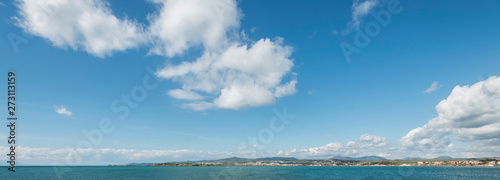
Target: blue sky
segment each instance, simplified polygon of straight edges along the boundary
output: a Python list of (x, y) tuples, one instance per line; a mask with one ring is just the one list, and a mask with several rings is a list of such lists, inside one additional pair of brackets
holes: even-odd
[[(76, 1), (72, 4), (64, 1), (54, 5), (26, 0), (1, 3), (1, 66), (4, 73), (13, 70), (18, 74), (19, 146), (26, 148), (20, 162), (26, 164), (51, 164), (55, 160), (65, 165), (64, 155), (81, 142), (88, 140), (82, 132), (98, 128), (104, 117), (110, 119), (115, 129), (110, 133), (104, 133), (102, 142), (91, 145), (92, 153), (82, 153), (88, 160), (74, 164), (97, 164), (178, 160), (209, 159), (232, 156), (286, 156), (309, 157), (335, 155), (357, 156), (378, 155), (390, 158), (399, 158), (415, 151), (415, 156), (431, 157), (441, 155), (464, 157), (498, 155), (498, 150), (488, 150), (500, 145), (498, 125), (500, 117), (494, 110), (498, 109), (500, 53), (500, 7), (497, 1), (470, 2), (466, 1), (384, 1), (380, 0), (358, 1), (223, 1), (220, 10), (218, 2), (181, 2), (165, 0), (124, 2), (120, 1)], [(388, 4), (400, 2), (401, 13), (392, 14), (387, 26), (379, 26), (380, 30), (360, 52), (352, 54), (349, 62), (339, 46), (343, 42), (353, 45), (359, 29), (364, 33), (367, 24), (379, 22), (370, 14), (388, 11)], [(249, 137), (258, 137), (276, 115), (273, 110), (283, 111), (285, 107), (288, 113), (296, 116), (279, 132), (274, 132), (269, 143), (245, 144)], [(145, 77), (149, 83), (157, 83), (134, 108), (122, 103), (118, 106), (128, 107), (130, 113), (122, 120), (122, 111), (114, 112), (112, 103), (142, 87)], [(450, 115), (459, 112), (458, 108), (494, 119), (468, 129), (452, 123), (458, 117), (469, 117), (468, 122), (486, 122), (466, 114)], [(460, 135), (482, 127), (490, 128), (488, 138), (471, 138), (485, 134)], [(429, 133), (422, 133), (417, 137), (410, 137), (408, 132), (427, 124)], [(472, 88), (474, 84), (493, 91), (485, 96)], [(422, 143), (421, 139), (434, 140), (433, 143), (405, 145), (404, 140)], [(32, 152), (63, 152), (48, 158)], [(48, 16), (40, 25), (34, 19), (44, 13)], [(103, 149), (131, 151), (127, 153), (102, 152)], [(430, 122), (437, 117), (445, 117), (442, 124)], [(248, 155), (248, 147), (257, 149), (259, 154)], [(448, 129), (441, 137), (434, 136), (439, 129)], [(443, 101), (456, 105), (447, 106), (435, 107)], [(453, 89), (463, 89), (464, 93), (452, 94)], [(436, 82), (434, 91), (423, 92)], [(0, 131), (0, 138), (7, 138), (6, 131)], [(183, 69), (191, 69), (191, 74), (183, 73)], [(350, 141), (356, 142), (357, 146), (348, 145)], [(470, 105), (474, 96), (479, 99)], [(83, 17), (90, 12), (94, 17)], [(7, 101), (4, 93), (0, 99)]]

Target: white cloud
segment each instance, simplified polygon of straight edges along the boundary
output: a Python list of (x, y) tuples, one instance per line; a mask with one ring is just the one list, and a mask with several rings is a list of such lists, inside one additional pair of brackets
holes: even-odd
[(385, 158), (390, 158), (391, 156), (391, 154), (384, 153), (381, 153), (376, 155), (377, 156)]
[[(156, 15), (149, 17), (152, 24), (149, 30), (153, 37), (159, 40), (152, 49), (150, 53), (164, 55), (171, 57), (183, 54), (183, 52), (192, 47), (202, 46), (203, 55), (193, 61), (185, 61), (176, 65), (170, 64), (156, 73), (160, 77), (182, 83), (182, 89), (170, 90), (169, 95), (175, 98), (193, 101), (182, 104), (182, 107), (200, 110), (221, 108), (226, 109), (240, 109), (274, 104), (277, 98), (296, 93), (295, 85), (298, 83), (294, 74), (289, 81), (282, 82), (290, 72), (294, 64), (291, 58), (292, 47), (282, 45), (283, 38), (270, 39), (264, 38), (249, 44), (243, 30), (239, 36), (239, 23), (242, 16), (235, 0), (213, 1), (197, 0), (185, 1), (173, 0), (167, 1), (159, 0), (154, 2), (161, 4), (160, 12)], [(216, 97), (202, 101), (201, 94), (208, 94), (208, 97)]]
[(361, 2), (358, 0), (354, 0), (352, 7), (351, 14), (351, 20), (347, 23), (347, 27), (342, 32), (343, 35), (349, 34), (354, 28), (358, 28), (362, 22), (362, 18), (366, 16), (373, 8), (379, 4), (379, 0), (365, 0)]
[(72, 112), (66, 109), (66, 107), (62, 106), (54, 106), (55, 110), (56, 113), (68, 116), (72, 116), (73, 114)]
[(352, 22), (354, 26), (359, 26), (360, 22), (360, 19), (368, 14), (378, 3), (378, 1), (376, 0), (366, 0), (360, 3), (359, 0), (355, 0), (352, 6), (352, 17), (351, 24)]
[(190, 100), (199, 100), (204, 99), (204, 97), (198, 93), (187, 90), (181, 89), (174, 89), (169, 91), (168, 90), (168, 95), (177, 99)]
[(377, 136), (373, 135), (365, 134), (359, 138), (359, 142), (365, 143), (366, 144), (370, 146), (377, 146), (377, 147), (381, 146), (385, 146), (387, 145), (386, 138), (384, 137)]
[(148, 13), (149, 26), (145, 29), (143, 24), (126, 19), (118, 19), (109, 8), (109, 3), (102, 0), (58, 0), (48, 1), (26, 0), (17, 0), (16, 5), (18, 9), (18, 14), (15, 18), (18, 26), (30, 33), (44, 38), (52, 42), (54, 46), (76, 50), (81, 49), (97, 57), (111, 56), (114, 51), (121, 51), (146, 45), (150, 46), (149, 54), (153, 54), (171, 57), (183, 54), (187, 49), (201, 45), (204, 49), (215, 51), (231, 44), (231, 39), (236, 38), (242, 15), (235, 0), (151, 0), (151, 2), (157, 4), (159, 8), (157, 12)]
[(330, 157), (339, 155), (342, 156), (366, 156), (373, 155), (378, 153), (380, 154), (388, 150), (389, 143), (387, 142), (385, 137), (381, 137), (373, 135), (365, 134), (360, 137), (358, 142), (350, 141), (344, 145), (340, 142), (336, 142), (330, 143), (326, 145), (318, 147), (314, 147), (302, 149), (299, 150), (295, 149), (287, 151), (281, 151), (276, 154), (279, 156), (285, 156), (302, 157), (300, 158), (309, 157)]
[[(441, 101), (436, 107), (438, 115), (423, 126), (414, 129), (409, 132), (396, 143), (391, 143), (387, 142), (386, 138), (367, 134), (362, 135), (357, 142), (351, 141), (344, 144), (337, 142), (330, 143), (324, 146), (307, 148), (298, 150), (280, 151), (276, 155), (302, 157), (331, 157), (336, 155), (347, 156), (367, 156), (377, 154), (382, 157), (391, 158), (419, 157), (428, 158), (434, 158), (438, 156), (447, 155), (454, 157), (492, 157), (497, 156), (500, 151), (500, 77), (493, 76), (486, 80), (476, 83), (471, 86), (456, 86), (446, 100)], [(459, 145), (451, 143), (455, 141), (460, 142)]]
[(275, 97), (282, 97), (293, 94), (297, 91), (296, 90), (295, 85), (297, 84), (297, 80), (291, 80), (291, 81), (283, 85), (279, 86), (276, 87), (274, 94)]
[(127, 19), (118, 19), (112, 12), (107, 3), (100, 0), (58, 0), (50, 1), (28, 0), (17, 0), (16, 5), (18, 8), (17, 25), (29, 33), (42, 37), (52, 42), (54, 46), (64, 48), (81, 49), (97, 57), (103, 57), (111, 55), (115, 51), (123, 51), (132, 48), (136, 48), (139, 44), (143, 43), (147, 40), (147, 36), (143, 32), (142, 27), (137, 23)]
[(423, 91), (422, 93), (430, 93), (442, 87), (441, 83), (440, 85), (438, 81), (436, 81), (432, 83), (430, 87)]
[(255, 148), (258, 146), (256, 144), (252, 144), (252, 145), (241, 146), (236, 149), (242, 150), (245, 150)]
[(220, 53), (212, 53), (207, 51), (195, 61), (191, 62), (184, 62), (178, 65), (169, 65), (157, 72), (158, 76), (164, 78), (171, 79), (182, 83), (182, 88), (194, 91), (199, 91), (219, 96), (211, 102), (198, 102), (186, 104), (186, 107), (190, 107), (196, 110), (204, 110), (207, 108), (214, 108), (237, 109), (267, 105), (271, 105), (275, 103), (275, 98), (281, 97), (295, 93), (295, 88), (296, 80), (291, 80), (283, 84), (283, 78), (290, 73), (293, 66), (293, 60), (289, 57), (291, 56), (292, 48), (288, 46), (282, 46), (283, 38), (277, 38), (276, 40), (262, 39), (249, 46), (235, 43)]
[(189, 103), (185, 103), (181, 106), (184, 108), (186, 108), (198, 111), (203, 111), (208, 109), (212, 109), (216, 108), (213, 103), (211, 103), (203, 101), (197, 101)]
[(437, 151), (443, 151), (447, 149), (451, 143), (453, 139), (459, 141), (475, 143), (479, 148), (500, 145), (500, 77), (493, 76), (484, 81), (481, 81), (471, 86), (456, 86), (446, 100), (441, 101), (436, 107), (438, 113), (438, 117), (432, 119), (428, 123), (421, 127), (414, 129), (401, 139), (401, 144), (408, 148), (425, 148)]
[(250, 31), (252, 33), (256, 32), (258, 29), (257, 27), (252, 27)]
[(152, 0), (161, 6), (159, 13), (149, 16), (149, 20), (151, 24), (148, 29), (150, 34), (154, 39), (154, 45), (150, 51), (153, 54), (164, 55), (171, 57), (181, 54), (191, 47), (201, 45), (208, 50), (218, 50), (228, 43), (229, 39), (227, 35), (234, 32), (239, 27), (241, 15), (235, 0), (231, 0)]

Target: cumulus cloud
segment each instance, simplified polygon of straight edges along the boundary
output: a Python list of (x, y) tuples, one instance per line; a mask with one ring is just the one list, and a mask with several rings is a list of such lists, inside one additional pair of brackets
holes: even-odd
[(476, 83), (471, 86), (456, 86), (448, 97), (440, 102), (436, 107), (438, 115), (423, 126), (412, 130), (399, 141), (404, 147), (411, 148), (422, 148), (431, 149), (437, 151), (443, 151), (450, 147), (452, 140), (456, 140), (466, 142), (472, 142), (478, 145), (487, 147), (499, 145), (500, 139), (500, 77), (493, 76), (486, 80)]
[(72, 116), (73, 114), (72, 112), (66, 109), (66, 107), (62, 106), (54, 106), (55, 110), (56, 113), (61, 114), (67, 116)]
[(149, 13), (147, 18), (149, 26), (145, 29), (143, 24), (127, 19), (118, 19), (109, 8), (109, 4), (102, 0), (58, 0), (48, 1), (26, 0), (17, 0), (18, 15), (14, 17), (17, 21), (17, 25), (27, 32), (46, 39), (52, 42), (54, 46), (76, 50), (81, 49), (95, 56), (100, 57), (110, 56), (115, 51), (122, 51), (144, 45), (150, 46), (149, 54), (153, 54), (171, 57), (182, 54), (186, 50), (192, 47), (201, 46), (206, 49), (213, 50), (219, 50), (223, 47), (231, 44), (232, 35), (238, 36), (238, 30), (242, 15), (235, 0), (153, 0), (149, 1), (158, 5), (158, 11)]
[(17, 25), (29, 33), (42, 37), (52, 42), (54, 46), (63, 48), (82, 49), (95, 56), (100, 57), (110, 56), (115, 51), (123, 51), (127, 49), (139, 47), (137, 46), (147, 40), (146, 36), (143, 32), (142, 27), (137, 23), (127, 19), (118, 19), (112, 12), (107, 3), (100, 0), (59, 0), (49, 1), (27, 0), (19, 0), (15, 3), (18, 8)]
[(158, 13), (149, 16), (150, 26), (148, 30), (151, 35), (154, 39), (154, 45), (150, 51), (151, 54), (164, 55), (171, 57), (181, 54), (186, 50), (191, 47), (200, 45), (209, 50), (218, 50), (229, 42), (228, 34), (236, 32), (235, 30), (239, 27), (240, 23), (241, 14), (237, 6), (236, 1), (232, 0), (153, 0), (153, 2), (160, 5), (160, 9)]
[[(160, 13), (150, 17), (152, 24), (148, 31), (161, 42), (156, 42), (150, 53), (164, 55), (171, 57), (182, 54), (186, 50), (192, 47), (201, 47), (204, 53), (195, 60), (184, 61), (179, 64), (170, 64), (157, 72), (159, 77), (173, 80), (182, 84), (182, 88), (169, 91), (169, 95), (178, 99), (191, 100), (182, 105), (182, 107), (198, 110), (215, 109), (219, 108), (228, 109), (240, 109), (274, 104), (278, 98), (296, 93), (295, 87), (298, 82), (291, 70), (294, 65), (291, 57), (292, 47), (283, 45), (283, 38), (278, 37), (273, 39), (264, 38), (252, 43), (246, 43), (247, 39), (243, 32), (241, 38), (238, 34), (241, 13), (235, 0), (214, 1), (194, 0), (188, 1), (166, 0), (159, 0), (154, 2), (161, 4)], [(205, 100), (200, 97), (212, 97)], [(285, 80), (288, 76), (290, 80)], [(188, 91), (190, 95), (186, 95)]]
[[(347, 156), (362, 156), (378, 154), (383, 157), (394, 158), (416, 157), (433, 158), (444, 155), (449, 155), (453, 157), (490, 157), (497, 156), (500, 151), (500, 77), (494, 76), (484, 81), (478, 82), (470, 86), (456, 86), (448, 97), (440, 102), (436, 107), (439, 116), (432, 119), (423, 126), (414, 129), (410, 131), (403, 137), (395, 143), (391, 143), (387, 142), (386, 138), (367, 134), (361, 135), (357, 142), (351, 140), (345, 144), (337, 142), (330, 143), (324, 146), (308, 148), (298, 150), (280, 151), (278, 155), (302, 157), (331, 157), (336, 155)], [(455, 145), (454, 141), (461, 142), (459, 146)]]
[(191, 62), (184, 62), (178, 65), (169, 65), (157, 72), (158, 76), (164, 78), (171, 79), (182, 83), (183, 89), (188, 89), (218, 96), (210, 102), (198, 102), (187, 104), (188, 107), (197, 107), (192, 109), (203, 110), (206, 108), (214, 108), (237, 109), (267, 105), (271, 105), (275, 103), (275, 98), (281, 97), (295, 93), (295, 86), (298, 82), (294, 79), (282, 84), (282, 82), (285, 76), (290, 73), (293, 66), (293, 61), (290, 57), (292, 51), (291, 47), (282, 45), (283, 38), (277, 38), (273, 40), (265, 38), (256, 42), (249, 47), (245, 44), (241, 45), (236, 43), (227, 48), (221, 53), (212, 53), (207, 51), (195, 61)]
[(438, 81), (436, 81), (432, 83), (430, 87), (423, 91), (423, 93), (430, 93), (442, 87), (441, 83), (440, 85)]
[[(448, 97), (440, 102), (436, 107), (439, 116), (432, 119), (422, 126), (414, 129), (410, 131), (403, 137), (395, 143), (386, 142), (386, 138), (367, 134), (361, 135), (357, 142), (351, 140), (345, 144), (337, 142), (330, 143), (324, 146), (278, 152), (278, 155), (302, 157), (331, 157), (336, 155), (347, 156), (362, 156), (378, 154), (383, 157), (394, 158), (416, 157), (433, 158), (444, 155), (449, 155), (453, 157), (490, 157), (497, 156), (500, 151), (500, 77), (494, 76), (484, 81), (478, 82), (470, 86), (456, 86)], [(452, 142), (460, 142), (458, 146)]]
[(373, 135), (365, 134), (359, 138), (359, 142), (365, 143), (366, 144), (370, 146), (375, 146), (379, 147), (388, 145), (387, 144), (386, 139), (387, 138), (378, 136)]

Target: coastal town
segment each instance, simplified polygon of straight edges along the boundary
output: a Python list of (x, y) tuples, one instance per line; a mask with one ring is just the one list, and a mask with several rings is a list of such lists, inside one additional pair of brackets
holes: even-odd
[(149, 164), (146, 166), (500, 166), (500, 158), (483, 158), (461, 159), (410, 159), (398, 160), (376, 159), (357, 160), (351, 159), (334, 159), (312, 160), (289, 158), (282, 158), (278, 157), (258, 159), (246, 159), (233, 157), (235, 158), (230, 158), (218, 160), (187, 162), (177, 162), (159, 163)]

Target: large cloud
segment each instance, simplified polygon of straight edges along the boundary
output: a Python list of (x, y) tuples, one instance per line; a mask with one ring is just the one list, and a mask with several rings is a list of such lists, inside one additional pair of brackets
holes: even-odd
[(466, 142), (473, 142), (481, 146), (494, 146), (499, 145), (500, 139), (500, 77), (493, 76), (486, 80), (477, 83), (471, 86), (456, 86), (448, 97), (437, 105), (436, 109), (439, 115), (430, 121), (422, 127), (414, 129), (401, 139), (401, 143), (404, 147), (411, 148), (423, 148), (437, 150), (444, 150), (451, 145), (453, 139)]
[[(484, 81), (478, 82), (470, 86), (456, 86), (448, 97), (440, 102), (436, 107), (438, 115), (423, 126), (414, 129), (409, 132), (396, 143), (388, 143), (385, 138), (366, 134), (361, 136), (357, 142), (351, 141), (345, 144), (335, 142), (322, 146), (302, 149), (298, 150), (280, 151), (277, 155), (303, 157), (330, 157), (333, 155), (354, 156), (375, 155), (392, 158), (418, 157), (433, 158), (438, 156), (447, 155), (455, 157), (490, 157), (497, 156), (500, 151), (500, 77), (493, 76)], [(461, 142), (457, 145), (453, 144), (454, 141)]]
[[(192, 103), (184, 104), (188, 107), (198, 110), (202, 110), (210, 108), (215, 108), (238, 109), (266, 105), (271, 105), (275, 103), (275, 98), (281, 97), (295, 93), (295, 85), (297, 81), (293, 79), (286, 83), (282, 83), (283, 78), (290, 73), (294, 62), (290, 59), (292, 48), (288, 46), (282, 46), (282, 38), (277, 38), (276, 40), (264, 39), (259, 40), (250, 47), (246, 45), (240, 45), (236, 43), (226, 49), (221, 53), (213, 53), (206, 51), (203, 56), (192, 62), (184, 62), (179, 65), (170, 65), (156, 73), (159, 77), (171, 79), (182, 83), (183, 90), (189, 92), (194, 90), (209, 94), (219, 96), (211, 102), (200, 101)], [(170, 96), (181, 99), (179, 94)]]
[(192, 47), (201, 47), (204, 55), (192, 61), (185, 61), (176, 65), (168, 65), (157, 72), (158, 76), (182, 83), (182, 89), (170, 90), (168, 94), (175, 98), (189, 101), (182, 104), (182, 107), (190, 108), (196, 110), (202, 110), (218, 108), (231, 109), (239, 109), (274, 104), (277, 98), (289, 95), (296, 92), (295, 86), (298, 82), (293, 75), (288, 76), (289, 80), (282, 82), (290, 73), (294, 64), (291, 58), (292, 47), (283, 45), (283, 38), (278, 37), (274, 39), (264, 38), (252, 43), (247, 43), (234, 32), (239, 31), (240, 12), (235, 0), (214, 1), (194, 0), (188, 1), (167, 0), (154, 2), (161, 3), (160, 13), (151, 17), (152, 24), (149, 30), (152, 35), (157, 41), (152, 49), (151, 53), (163, 55), (170, 57), (182, 54), (186, 50)]
[(121, 51), (132, 48), (138, 47), (139, 44), (146, 42), (147, 38), (139, 24), (126, 19), (119, 19), (113, 15), (108, 5), (100, 0), (55, 0), (51, 1), (29, 0), (18, 0), (16, 3), (19, 9), (17, 18), (17, 25), (30, 33), (44, 38), (50, 41), (56, 46), (64, 48), (82, 49), (95, 56), (102, 57), (112, 54), (113, 51)]
[(154, 39), (154, 45), (149, 53), (172, 57), (176, 55), (181, 54), (190, 47), (201, 45), (205, 48), (211, 50), (217, 50), (228, 43), (229, 39), (227, 36), (229, 33), (234, 32), (239, 26), (241, 14), (237, 7), (236, 1), (232, 0), (155, 0), (153, 1), (161, 6), (159, 13), (149, 16), (150, 23), (149, 32)]

